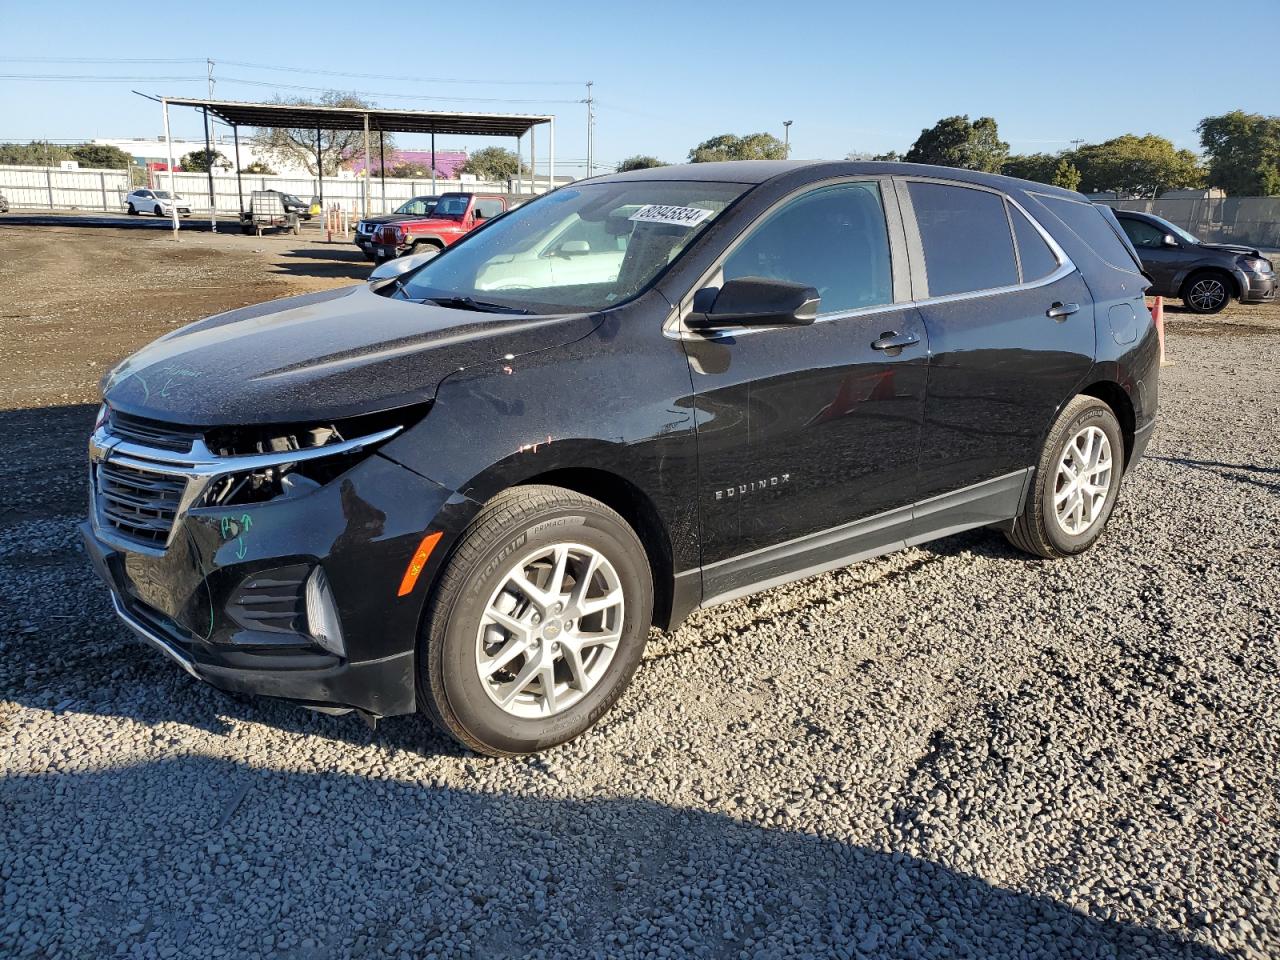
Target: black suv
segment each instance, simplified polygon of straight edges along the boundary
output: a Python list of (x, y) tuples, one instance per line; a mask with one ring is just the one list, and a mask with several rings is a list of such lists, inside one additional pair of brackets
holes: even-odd
[(1272, 263), (1259, 250), (1242, 245), (1206, 243), (1170, 222), (1152, 214), (1130, 211), (1114, 211), (1118, 221), (1138, 252), (1145, 272), (1152, 280), (1152, 294), (1168, 297), (1180, 297), (1191, 312), (1206, 314), (1220, 312), (1234, 297), (1243, 303), (1269, 302), (1275, 299), (1277, 285)]
[(986, 174), (908, 164), (759, 162), (664, 167), (586, 180), (544, 195), (430, 257), (389, 261), (367, 283), (234, 310), (170, 333), (117, 366), (104, 381), (105, 402), (90, 442), (92, 514), (82, 537), (124, 623), (192, 675), (227, 690), (278, 696), (330, 712), (356, 709), (367, 719), (424, 710), (463, 744), (494, 755), (536, 751), (581, 734), (617, 701), (639, 663), (651, 625), (669, 629), (693, 610), (972, 527), (997, 527), (1029, 554), (1050, 559), (1083, 553), (1103, 532), (1126, 472), (1143, 452), (1156, 422), (1158, 346), (1137, 261), (1112, 220), (1075, 192)]

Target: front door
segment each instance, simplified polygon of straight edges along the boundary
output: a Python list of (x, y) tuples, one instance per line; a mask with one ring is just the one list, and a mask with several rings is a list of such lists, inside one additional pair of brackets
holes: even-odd
[(1094, 311), (1090, 291), (1064, 255), (1014, 204), (995, 191), (947, 183), (912, 180), (905, 183), (904, 206), (914, 214), (908, 221), (908, 240), (921, 251), (917, 287), (932, 352), (921, 449), (917, 517), (912, 537), (927, 537), (942, 530), (1004, 520), (1016, 514), (1027, 474), (1037, 461), (1043, 439), (1057, 412), (1092, 366), (1094, 353)]
[(1178, 281), (1183, 265), (1191, 259), (1180, 246), (1169, 246), (1164, 243), (1166, 232), (1156, 225), (1136, 218), (1118, 217), (1120, 225), (1138, 252), (1144, 269), (1153, 280), (1155, 290), (1165, 297), (1178, 295)]
[(754, 585), (833, 565), (842, 559), (896, 546), (906, 533), (893, 522), (907, 516), (913, 496), (929, 349), (924, 326), (909, 299), (901, 224), (887, 181), (867, 180), (814, 187), (778, 204), (729, 251), (711, 285), (746, 276), (787, 280), (815, 287), (822, 297), (818, 319), (812, 326), (728, 331), (703, 337), (684, 333), (696, 403), (704, 598), (723, 599)]

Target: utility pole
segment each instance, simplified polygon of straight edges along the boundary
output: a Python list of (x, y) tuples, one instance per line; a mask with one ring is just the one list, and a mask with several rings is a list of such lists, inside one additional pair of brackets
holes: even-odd
[(1075, 139), (1068, 141), (1072, 144), (1073, 152), (1077, 152), (1080, 146), (1084, 141), (1083, 139)]
[(793, 122), (792, 120), (787, 120), (783, 122), (784, 130), (784, 147), (785, 157), (789, 160), (789, 129)]
[(587, 109), (587, 178), (593, 177), (593, 154), (594, 126), (592, 81), (588, 81), (586, 85), (587, 91), (586, 105)]
[[(207, 106), (204, 110), (206, 153), (210, 210), (210, 216), (211, 232), (217, 233), (217, 218), (212, 152), (212, 130)], [(207, 58), (207, 75), (208, 99), (213, 100), (215, 82), (214, 77), (214, 61)]]

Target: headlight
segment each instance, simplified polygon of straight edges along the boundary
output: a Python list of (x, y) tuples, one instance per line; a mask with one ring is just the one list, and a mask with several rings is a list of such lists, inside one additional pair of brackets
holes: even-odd
[(1265, 258), (1243, 258), (1242, 261), (1245, 268), (1251, 271), (1263, 274), (1271, 273), (1273, 269), (1271, 262)]

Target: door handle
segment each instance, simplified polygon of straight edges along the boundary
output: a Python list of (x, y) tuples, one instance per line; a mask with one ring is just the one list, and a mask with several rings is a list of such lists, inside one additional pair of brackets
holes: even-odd
[(919, 338), (912, 334), (900, 334), (895, 331), (889, 331), (881, 334), (881, 336), (870, 345), (876, 350), (899, 352), (904, 348), (919, 343)]
[(1065, 320), (1065, 318), (1078, 312), (1080, 308), (1078, 303), (1072, 303), (1054, 302), (1046, 312), (1046, 316), (1059, 321)]

